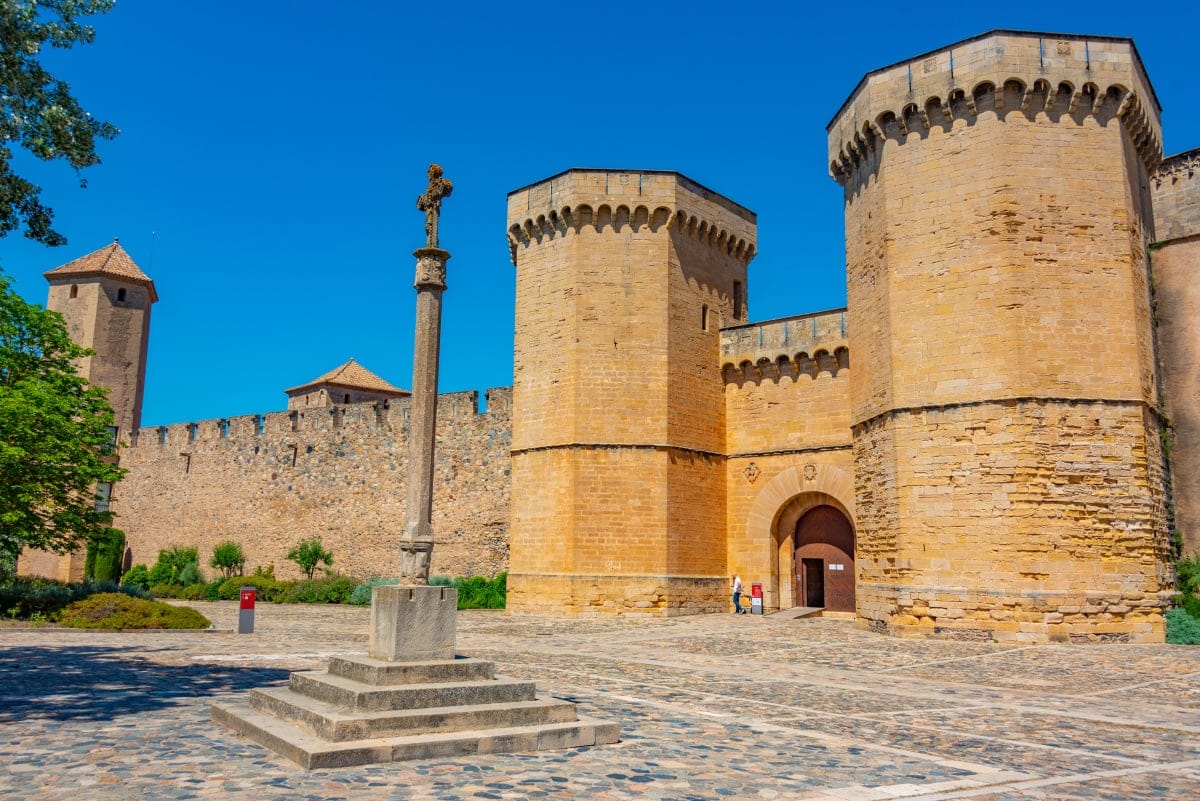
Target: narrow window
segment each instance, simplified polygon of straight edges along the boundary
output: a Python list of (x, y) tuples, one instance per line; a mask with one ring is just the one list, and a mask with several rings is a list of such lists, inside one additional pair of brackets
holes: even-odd
[(741, 320), (743, 316), (743, 307), (744, 303), (743, 294), (743, 286), (741, 281), (735, 281), (733, 284), (733, 316), (735, 320)]
[(255, 416), (255, 429), (257, 435), (263, 435), (265, 431), (265, 416), (260, 414)]
[(69, 298), (73, 299), (78, 297), (78, 285), (71, 285), (69, 293)]
[(223, 438), (228, 438), (229, 435), (230, 423), (228, 419), (223, 419), (219, 422), (220, 436)]
[(117, 302), (124, 302), (126, 299), (126, 289), (122, 288), (118, 290), (117, 297)]
[(343, 403), (345, 404), (349, 404), (350, 402), (350, 395), (349, 393), (345, 393), (343, 397)]
[[(293, 410), (289, 414), (291, 425), (291, 431), (297, 431), (299, 427), (298, 424), (299, 419), (299, 415), (298, 411)], [(294, 457), (293, 459), (293, 465), (294, 463)]]
[(107, 430), (109, 438), (107, 444), (108, 448), (113, 448), (116, 446), (118, 437), (119, 429), (115, 426), (108, 426)]
[(701, 331), (708, 331), (708, 307), (705, 303), (703, 306), (702, 304), (701, 321)]
[(98, 512), (108, 512), (111, 497), (112, 483), (98, 483), (96, 486), (96, 497), (95, 510)]
[(168, 429), (164, 426), (158, 428), (159, 438), (159, 444), (166, 444), (168, 435)]
[(189, 441), (196, 441), (198, 438), (198, 425), (195, 423), (188, 423), (188, 437)]

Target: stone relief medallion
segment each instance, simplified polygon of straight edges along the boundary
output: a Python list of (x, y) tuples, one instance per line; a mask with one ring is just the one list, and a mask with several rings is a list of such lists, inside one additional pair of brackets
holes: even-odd
[(932, 73), (936, 71), (937, 67), (937, 58), (931, 58), (924, 61), (923, 68), (924, 73)]
[(446, 275), (446, 265), (443, 259), (433, 256), (423, 256), (418, 259), (415, 286), (430, 285), (439, 285), (444, 287)]
[(756, 463), (751, 462), (743, 472), (751, 484), (754, 483), (761, 473), (760, 469), (757, 467)]
[(1072, 49), (1070, 41), (1059, 41), (1056, 46), (1056, 50), (1059, 55), (1069, 55)]
[(805, 479), (811, 481), (816, 477), (817, 469), (815, 465), (811, 463), (804, 465), (803, 472)]

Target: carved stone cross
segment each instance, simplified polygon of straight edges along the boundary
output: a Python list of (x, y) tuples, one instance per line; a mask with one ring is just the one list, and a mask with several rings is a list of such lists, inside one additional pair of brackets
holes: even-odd
[(416, 205), (418, 209), (425, 212), (426, 218), (425, 224), (427, 239), (426, 248), (438, 248), (438, 226), (441, 202), (444, 198), (451, 195), (453, 188), (453, 183), (446, 179), (442, 178), (443, 170), (438, 164), (431, 164), (428, 170), (429, 183), (426, 192), (418, 197)]

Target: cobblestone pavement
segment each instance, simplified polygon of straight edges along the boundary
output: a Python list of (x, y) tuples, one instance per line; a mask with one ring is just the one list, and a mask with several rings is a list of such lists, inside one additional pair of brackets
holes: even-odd
[(821, 799), (828, 801), (973, 798), (982, 801), (1200, 799), (1200, 647), (1105, 645), (1000, 646), (991, 644), (894, 639), (859, 631), (846, 621), (724, 615), (673, 619), (569, 621), (486, 612), (459, 613), (459, 652), (498, 662), (500, 673), (537, 680), (541, 694), (574, 699), (584, 714), (620, 721), (623, 742), (607, 747), (307, 772), (209, 721), (209, 702), (285, 679), (291, 670), (320, 668), (333, 655), (365, 652), (367, 611), (363, 608), (259, 605), (256, 634), (236, 636), (236, 603), (195, 605), (225, 632), (94, 633), (48, 628), (0, 629), (0, 796), (6, 799), (664, 799)]

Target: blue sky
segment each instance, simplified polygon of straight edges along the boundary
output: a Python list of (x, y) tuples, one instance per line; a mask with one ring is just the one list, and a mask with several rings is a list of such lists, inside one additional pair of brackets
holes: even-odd
[(410, 384), (414, 296), (412, 250), (422, 244), (424, 220), (414, 205), (430, 161), (441, 163), (457, 188), (443, 206), (442, 245), (453, 253), (444, 303), (442, 392), (511, 385), (514, 275), (505, 240), (505, 193), (573, 166), (677, 170), (759, 213), (759, 254), (750, 267), (749, 309), (757, 320), (841, 306), (845, 302), (842, 198), (826, 164), (824, 126), (866, 72), (995, 28), (1134, 37), (1162, 103), (1165, 149), (1170, 154), (1200, 146), (1200, 110), (1194, 100), (1194, 11), (1182, 4), (1025, 3), (987, 4), (822, 4), (823, 12), (788, 3), (527, 4), (374, 2), (121, 0), (112, 14), (96, 19), (96, 43), (48, 57), (92, 114), (120, 126), (121, 137), (101, 145), (102, 164), (85, 172), (90, 187), (81, 191), (69, 167), (20, 159), (17, 168), (41, 185), (69, 245), (52, 250), (12, 235), (0, 241), (0, 264), (28, 300), (45, 303), (43, 272), (117, 238), (156, 283), (143, 426), (284, 409), (283, 389), (309, 380), (352, 357), (400, 387)]

